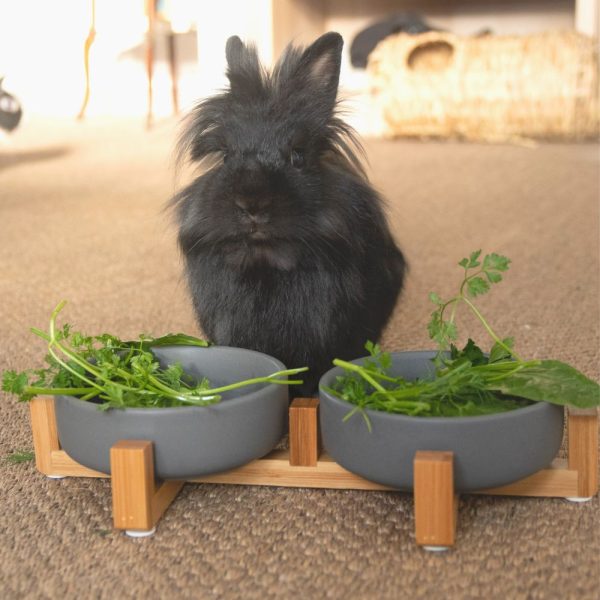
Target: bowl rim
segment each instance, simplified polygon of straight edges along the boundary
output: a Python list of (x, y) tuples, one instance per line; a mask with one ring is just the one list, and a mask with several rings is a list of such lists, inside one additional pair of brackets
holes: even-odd
[[(564, 410), (564, 407), (543, 401), (533, 401), (531, 405), (507, 411), (482, 415), (465, 416), (431, 417), (412, 415), (406, 415), (371, 409), (363, 409), (370, 419), (382, 419), (410, 423), (431, 423), (432, 425), (449, 424), (483, 423), (500, 420), (509, 420), (537, 412), (551, 410), (555, 406)], [(319, 381), (319, 397), (340, 407), (349, 407), (349, 412), (355, 405), (331, 394), (323, 388), (323, 379), (330, 378), (334, 371), (344, 372), (342, 367), (334, 367), (323, 374)], [(425, 358), (425, 355), (435, 355), (436, 350), (413, 350), (409, 351), (394, 351), (389, 353), (394, 356), (412, 355), (416, 358)], [(370, 357), (365, 356), (347, 362), (356, 364)]]
[[(267, 390), (282, 387), (282, 384), (269, 383), (271, 384), (253, 384), (262, 386), (251, 392), (223, 400), (217, 403), (200, 406), (158, 407), (131, 407), (108, 409), (115, 412), (113, 414), (125, 413), (135, 415), (169, 414), (173, 412), (180, 414), (184, 412), (195, 412), (209, 408), (216, 410), (223, 406), (232, 407), (252, 401)], [(259, 351), (231, 346), (214, 345), (204, 346), (190, 346), (182, 344), (173, 344), (171, 345), (160, 346), (160, 349), (185, 348), (193, 349), (192, 352), (205, 351), (213, 349), (238, 351), (245, 354), (251, 354), (263, 357), (274, 364), (273, 373), (287, 368), (278, 358)], [(98, 410), (98, 404), (86, 400), (82, 400), (76, 396), (58, 394), (54, 396), (80, 403), (81, 407), (86, 406), (85, 410), (92, 410), (100, 414), (108, 414)]]

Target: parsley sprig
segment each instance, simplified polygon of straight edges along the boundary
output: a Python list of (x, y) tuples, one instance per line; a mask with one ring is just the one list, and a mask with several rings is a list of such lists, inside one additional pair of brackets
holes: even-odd
[(20, 372), (10, 370), (3, 372), (2, 389), (7, 392), (16, 394), (21, 401), (27, 401), (38, 395), (69, 395), (97, 403), (102, 411), (111, 408), (169, 407), (191, 405), (202, 406), (219, 402), (223, 393), (250, 385), (269, 383), (288, 385), (301, 384), (301, 380), (288, 379), (288, 377), (306, 371), (306, 367), (282, 370), (268, 375), (213, 388), (205, 377), (198, 382), (185, 374), (181, 364), (175, 363), (163, 368), (152, 352), (152, 348), (169, 345), (208, 346), (209, 342), (184, 334), (171, 334), (157, 338), (142, 334), (136, 341), (124, 341), (114, 335), (106, 333), (94, 336), (90, 336), (74, 331), (68, 323), (58, 328), (56, 321), (65, 304), (64, 300), (52, 312), (47, 332), (33, 327), (32, 332), (47, 343), (48, 353), (45, 358), (46, 367)]

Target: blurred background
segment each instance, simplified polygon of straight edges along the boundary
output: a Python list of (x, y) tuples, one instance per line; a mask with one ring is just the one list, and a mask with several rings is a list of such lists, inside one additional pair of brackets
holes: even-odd
[[(306, 44), (328, 30), (340, 31), (345, 42), (340, 88), (351, 110), (348, 118), (362, 135), (411, 136), (425, 135), (493, 138), (514, 136), (589, 137), (597, 133), (597, 38), (600, 19), (597, 0), (346, 0), (222, 0), (213, 3), (190, 0), (59, 0), (51, 3), (38, 0), (0, 1), (0, 77), (4, 76), (3, 89), (20, 103), (23, 121), (34, 115), (57, 117), (131, 116), (151, 121), (187, 110), (195, 100), (225, 85), (224, 41), (233, 33), (256, 44), (265, 66), (271, 66), (289, 42)], [(506, 112), (515, 108), (519, 102), (522, 115), (507, 129)], [(530, 131), (526, 123), (533, 116), (544, 121)], [(499, 121), (488, 126), (483, 121), (487, 110), (489, 119)]]

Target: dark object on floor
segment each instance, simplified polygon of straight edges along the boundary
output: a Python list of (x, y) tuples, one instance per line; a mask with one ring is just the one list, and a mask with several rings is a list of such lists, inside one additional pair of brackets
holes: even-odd
[(294, 393), (311, 394), (335, 357), (356, 358), (364, 355), (364, 342), (378, 339), (393, 309), (402, 286), (405, 264), (387, 225), (380, 198), (368, 182), (356, 153), (358, 143), (352, 130), (335, 113), (343, 41), (339, 33), (327, 33), (306, 49), (289, 47), (270, 75), (265, 73), (259, 63), (256, 50), (236, 37), (228, 39), (226, 51), (230, 90), (200, 102), (192, 112), (179, 149), (193, 161), (212, 160), (212, 167), (174, 198), (179, 222), (179, 243), (185, 258), (188, 282), (199, 322), (207, 337), (218, 344), (256, 349), (279, 359), (288, 367), (309, 366), (302, 389)]
[(22, 116), (22, 108), (17, 98), (5, 91), (2, 86), (4, 77), (0, 77), (0, 128), (9, 132), (13, 131), (18, 125)]
[(437, 31), (438, 29), (429, 25), (423, 20), (421, 16), (415, 13), (398, 13), (383, 20), (375, 23), (363, 30), (355, 37), (351, 45), (350, 52), (351, 62), (354, 67), (359, 68), (366, 68), (369, 55), (379, 42), (390, 35), (402, 32), (413, 34), (417, 34), (429, 31)]

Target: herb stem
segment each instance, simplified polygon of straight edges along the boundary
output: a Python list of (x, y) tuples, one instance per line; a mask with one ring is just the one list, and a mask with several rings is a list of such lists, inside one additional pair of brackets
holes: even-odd
[(459, 296), (464, 299), (464, 288), (468, 281), (484, 273), (484, 269), (481, 269), (472, 274), (467, 276), (466, 273), (467, 273), (467, 269), (465, 269), (465, 277), (460, 287), (459, 292)]
[(51, 338), (50, 337), (47, 333), (41, 330), (31, 326), (30, 330), (33, 334), (49, 342)]
[(466, 297), (462, 296), (463, 301), (468, 305), (483, 325), (489, 335), (493, 338), (495, 342), (499, 345), (518, 361), (523, 362), (516, 352), (504, 343), (492, 329), (474, 304)]
[(452, 310), (449, 321), (450, 323), (454, 323), (457, 308), (459, 299), (458, 297), (457, 297), (452, 300), (453, 304)]
[(389, 398), (390, 396), (387, 389), (383, 387), (380, 383), (375, 380), (367, 370), (360, 366), (340, 359), (333, 359), (333, 365), (341, 367), (347, 370), (353, 371), (357, 373), (370, 384), (379, 392)]
[(300, 381), (293, 381), (280, 379), (276, 379), (290, 375), (294, 375), (301, 372), (307, 371), (309, 367), (301, 367), (299, 368), (282, 370), (271, 374), (267, 376), (263, 376), (227, 385), (221, 387), (203, 391), (200, 393), (205, 394), (210, 393), (214, 394), (232, 390), (249, 385), (263, 383), (296, 384), (303, 383)]
[[(49, 354), (66, 370), (80, 379), (80, 380), (101, 391), (104, 389), (99, 385), (74, 369), (59, 356), (53, 349), (54, 344), (60, 348), (60, 346), (56, 343), (52, 341), (49, 343), (48, 350)], [(90, 369), (85, 369), (92, 372), (92, 374), (96, 374)], [(78, 364), (80, 364), (79, 361), (74, 360)]]
[[(70, 365), (60, 358), (52, 348), (55, 347), (72, 361), (80, 366), (97, 379), (123, 390), (143, 394), (149, 392), (136, 387), (133, 387), (113, 381), (94, 368), (88, 361), (81, 359), (77, 353), (65, 344), (61, 344), (56, 337), (55, 328), (55, 323), (57, 315), (67, 302), (63, 301), (55, 308), (51, 316), (49, 328), (49, 343), (48, 348), (49, 352), (56, 361), (68, 371), (81, 380), (100, 391), (104, 391), (103, 387), (75, 370)], [(130, 374), (121, 370), (121, 375), (126, 378), (130, 378)]]
[(452, 304), (454, 305), (452, 311), (450, 319), (450, 322), (453, 322), (458, 302), (461, 298), (460, 296), (456, 296), (443, 304), (440, 309), (440, 320), (444, 320), (443, 319), (444, 312), (449, 305)]
[(89, 387), (81, 388), (48, 388), (33, 386), (28, 386), (23, 389), (25, 393), (38, 396), (39, 395), (77, 395), (89, 393), (93, 392), (95, 396), (98, 393), (96, 388), (90, 389)]

